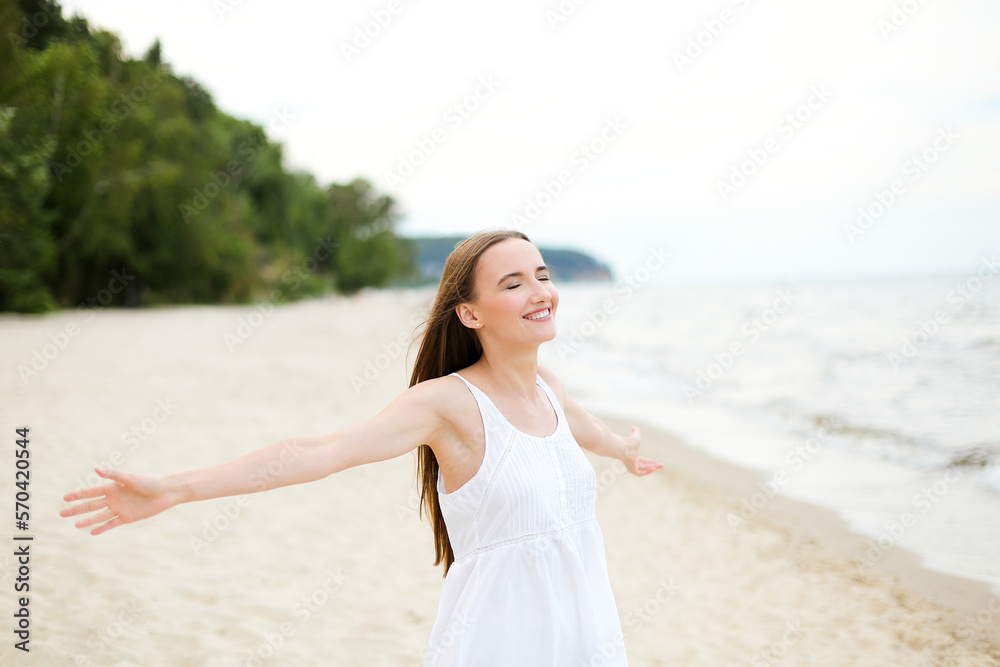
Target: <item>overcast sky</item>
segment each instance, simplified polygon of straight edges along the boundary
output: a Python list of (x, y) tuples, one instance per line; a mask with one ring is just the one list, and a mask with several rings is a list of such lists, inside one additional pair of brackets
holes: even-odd
[(61, 4), (119, 35), (128, 54), (140, 57), (158, 36), (174, 72), (200, 80), (224, 111), (268, 126), (277, 110), (293, 118), (268, 134), (284, 144), (287, 166), (311, 171), (322, 183), (364, 177), (399, 201), (404, 234), (467, 234), (488, 226), (519, 224), (536, 243), (591, 251), (623, 275), (642, 263), (654, 247), (671, 253), (671, 261), (653, 278), (667, 282), (974, 272), (982, 259), (1000, 251), (1000, 5), (988, 1), (848, 0), (821, 3), (786, 0), (724, 0), (702, 3), (594, 0), (488, 3), (431, 0), (358, 2), (198, 0), (138, 4), (119, 0), (72, 0)]

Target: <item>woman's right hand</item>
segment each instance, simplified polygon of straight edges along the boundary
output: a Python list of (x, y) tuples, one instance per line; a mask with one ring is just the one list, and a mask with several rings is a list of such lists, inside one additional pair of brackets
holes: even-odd
[(121, 525), (151, 517), (179, 503), (179, 497), (171, 490), (165, 477), (104, 470), (98, 466), (95, 471), (102, 477), (112, 480), (105, 484), (94, 486), (68, 493), (62, 498), (67, 502), (76, 500), (95, 499), (61, 510), (60, 516), (67, 517), (90, 513), (90, 515), (75, 522), (77, 529), (99, 524), (89, 532), (95, 536)]

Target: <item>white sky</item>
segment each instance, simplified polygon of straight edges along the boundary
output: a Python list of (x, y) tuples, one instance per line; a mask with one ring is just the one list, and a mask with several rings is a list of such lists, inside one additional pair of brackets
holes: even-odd
[[(197, 0), (139, 4), (118, 0), (72, 0), (62, 3), (67, 17), (75, 11), (121, 36), (127, 53), (140, 57), (157, 36), (174, 71), (202, 82), (225, 112), (266, 125), (276, 108), (294, 114), (294, 120), (270, 136), (284, 143), (288, 166), (310, 171), (323, 183), (363, 176), (396, 198), (405, 217), (399, 231), (407, 234), (468, 233), (495, 225), (508, 226), (561, 170), (569, 170), (569, 186), (523, 229), (536, 243), (591, 251), (621, 274), (631, 272), (656, 247), (672, 253), (672, 261), (653, 278), (666, 282), (970, 272), (1000, 249), (1000, 4), (986, 0), (845, 0), (835, 3), (753, 0), (666, 4), (645, 0), (562, 0), (574, 12), (553, 28), (545, 13), (560, 6), (559, 0), (481, 4), (448, 0), (399, 0), (388, 24), (349, 62), (342, 49), (390, 1), (360, 2)], [(842, 228), (898, 178), (902, 193), (852, 244)], [(402, 183), (389, 184), (387, 174), (438, 126), (445, 133), (432, 154)], [(725, 202), (717, 189), (752, 150), (762, 151), (771, 137), (773, 153)], [(582, 172), (573, 153), (616, 117), (625, 127)], [(475, 92), (479, 77), (492, 77), (498, 85), (460, 124), (448, 122), (447, 109)], [(707, 47), (681, 70), (674, 56), (700, 35)], [(936, 160), (923, 171), (906, 162), (927, 149)], [(885, 36), (878, 22), (891, 20), (894, 10), (907, 20)], [(804, 119), (797, 128), (776, 123), (797, 109)], [(957, 138), (932, 148), (941, 128), (951, 128)], [(814, 89), (828, 91), (828, 99), (803, 108)], [(727, 10), (713, 37), (703, 24), (717, 19)]]

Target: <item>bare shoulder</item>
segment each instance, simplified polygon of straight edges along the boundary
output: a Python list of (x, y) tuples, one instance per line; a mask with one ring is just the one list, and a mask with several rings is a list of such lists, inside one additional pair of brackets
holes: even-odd
[(413, 395), (412, 400), (422, 405), (435, 414), (436, 418), (446, 425), (446, 430), (452, 431), (451, 435), (464, 435), (479, 420), (478, 409), (475, 398), (459, 377), (443, 376), (426, 380), (411, 387), (404, 393)]
[(427, 385), (424, 392), (426, 400), (432, 401), (439, 416), (440, 426), (432, 442), (428, 442), (443, 472), (446, 488), (457, 488), (474, 475), (484, 457), (486, 433), (476, 398), (460, 377), (444, 376), (424, 381), (415, 386)]
[(460, 379), (455, 377), (444, 376), (425, 380), (408, 388), (401, 396), (406, 396), (407, 400), (423, 406), (438, 417), (449, 421), (454, 411), (454, 403), (464, 394), (469, 393)]

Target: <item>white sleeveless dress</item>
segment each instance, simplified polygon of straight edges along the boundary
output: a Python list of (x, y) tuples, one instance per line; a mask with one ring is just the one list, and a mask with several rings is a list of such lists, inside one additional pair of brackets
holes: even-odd
[(603, 536), (596, 519), (596, 477), (594, 469), (572, 435), (562, 408), (549, 386), (538, 375), (535, 383), (542, 387), (559, 421), (553, 434), (543, 437), (526, 434), (513, 427), (485, 394), (457, 373), (450, 373), (464, 380), (478, 403), (485, 430), (485, 456), (474, 478), (447, 494), (440, 472), (436, 489), (455, 557), (444, 583), (438, 611), (425, 654), (423, 667), (627, 667), (621, 623), (607, 573)]

